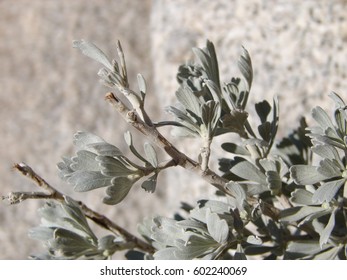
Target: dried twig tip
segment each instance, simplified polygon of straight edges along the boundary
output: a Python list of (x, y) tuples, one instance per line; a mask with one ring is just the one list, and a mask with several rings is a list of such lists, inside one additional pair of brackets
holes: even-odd
[(112, 100), (117, 100), (117, 99), (113, 93), (112, 92), (108, 92), (107, 94), (106, 92), (105, 99), (109, 101)]
[(30, 173), (32, 173), (32, 169), (26, 164), (22, 162), (21, 163), (17, 163), (13, 165), (13, 169), (14, 169), (20, 172), (24, 175), (26, 176), (27, 175)]

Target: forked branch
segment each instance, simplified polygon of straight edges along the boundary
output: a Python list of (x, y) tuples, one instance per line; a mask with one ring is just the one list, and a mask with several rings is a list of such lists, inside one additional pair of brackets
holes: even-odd
[[(58, 191), (34, 171), (31, 167), (24, 163), (14, 164), (14, 169), (18, 171), (22, 174), (30, 179), (38, 186), (48, 192), (11, 192), (6, 196), (2, 196), (2, 200), (7, 200), (11, 204), (16, 204), (28, 199), (51, 199), (60, 201), (64, 201), (64, 194)], [(131, 242), (134, 247), (148, 253), (153, 253), (154, 249), (151, 245), (143, 241), (130, 233), (118, 225), (113, 222), (105, 216), (98, 213), (90, 208), (81, 201), (76, 201), (79, 205), (85, 216), (103, 228), (108, 230), (112, 232), (117, 235), (122, 236), (127, 242)]]

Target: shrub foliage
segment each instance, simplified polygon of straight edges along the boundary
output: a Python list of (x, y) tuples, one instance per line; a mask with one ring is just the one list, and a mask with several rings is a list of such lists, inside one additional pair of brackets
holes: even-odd
[[(128, 123), (148, 138), (142, 149), (136, 149), (130, 131), (124, 134), (125, 141), (132, 155), (131, 159), (117, 147), (90, 132), (78, 132), (74, 135), (75, 155), (71, 157), (64, 157), (58, 165), (60, 177), (74, 188), (75, 192), (88, 192), (98, 188), (104, 188), (106, 194), (102, 202), (113, 207), (122, 207), (121, 201), (125, 199), (131, 189), (140, 186), (145, 191), (152, 193), (157, 189), (157, 179), (162, 170), (175, 166), (180, 166), (199, 175), (216, 190), (215, 196), (197, 201), (195, 206), (182, 203), (181, 212), (170, 217), (157, 216), (144, 220), (137, 228), (143, 239), (137, 238), (114, 222), (90, 209), (85, 204), (63, 194), (49, 184), (24, 163), (17, 164), (15, 168), (43, 188), (44, 192), (14, 192), (2, 198), (14, 204), (26, 199), (39, 198), (46, 199), (46, 204), (39, 210), (41, 225), (30, 230), (30, 236), (44, 243), (46, 250), (42, 255), (31, 256), (37, 259), (109, 259), (116, 251), (124, 251), (127, 259), (346, 259), (347, 252), (347, 173), (346, 166), (347, 144), (347, 105), (337, 93), (330, 93), (335, 112), (332, 117), (320, 107), (314, 107), (311, 114), (317, 125), (308, 127), (303, 117), (297, 129), (283, 139), (276, 138), (279, 122), (279, 104), (275, 97), (271, 103), (265, 100), (255, 104), (256, 119), (251, 122), (247, 107), (253, 79), (253, 67), (249, 53), (243, 47), (238, 63), (241, 77), (234, 77), (225, 83), (221, 83), (216, 53), (213, 43), (208, 40), (205, 48), (193, 48), (195, 59), (179, 67), (177, 77), (179, 86), (176, 92), (177, 105), (165, 108), (174, 118), (155, 123), (147, 113), (145, 107), (147, 88), (145, 78), (139, 73), (137, 90), (130, 88), (123, 51), (118, 41), (117, 48), (118, 60), (111, 60), (95, 45), (84, 40), (74, 41), (73, 46), (89, 57), (104, 65), (98, 74), (104, 84), (118, 93), (106, 93), (106, 99)], [(162, 126), (171, 126), (173, 134), (179, 137), (193, 137), (201, 146), (200, 152), (192, 157), (183, 153), (159, 132)], [(237, 141), (224, 142), (221, 147), (225, 152), (225, 157), (219, 159), (219, 170), (211, 170), (209, 166), (210, 158), (214, 156), (210, 148), (213, 139), (220, 134), (238, 134)], [(88, 225), (88, 219), (110, 231), (110, 235), (98, 238)], [(168, 159), (163, 161), (158, 160), (157, 149), (165, 150)]]

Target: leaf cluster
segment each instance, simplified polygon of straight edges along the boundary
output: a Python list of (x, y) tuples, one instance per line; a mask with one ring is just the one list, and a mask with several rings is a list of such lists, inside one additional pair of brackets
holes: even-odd
[(39, 240), (44, 243), (48, 251), (44, 254), (30, 256), (34, 259), (52, 259), (56, 260), (63, 259), (106, 259), (117, 251), (127, 248), (126, 244), (120, 236), (108, 235), (98, 239), (89, 226), (85, 216), (75, 201), (68, 197), (65, 197), (65, 201), (60, 203), (53, 201), (48, 202), (38, 211), (41, 218), (41, 225), (28, 231), (31, 238)]
[[(74, 186), (74, 190), (78, 192), (84, 192), (93, 190), (99, 188), (106, 188), (106, 192), (107, 196), (103, 199), (104, 203), (113, 205), (122, 201), (136, 182), (142, 178), (147, 177), (142, 183), (142, 188), (149, 192), (154, 192), (159, 171), (158, 169), (158, 161), (156, 151), (150, 143), (145, 143), (144, 148), (145, 156), (143, 156), (134, 148), (131, 132), (125, 133), (125, 139), (131, 151), (138, 159), (142, 161), (142, 165), (138, 165), (125, 156), (117, 147), (106, 142), (101, 138), (91, 133), (85, 132), (79, 132), (75, 134), (74, 143), (77, 148), (76, 156), (70, 158), (64, 157), (62, 162), (58, 163), (59, 174), (62, 179)], [(154, 174), (149, 177), (148, 174)]]

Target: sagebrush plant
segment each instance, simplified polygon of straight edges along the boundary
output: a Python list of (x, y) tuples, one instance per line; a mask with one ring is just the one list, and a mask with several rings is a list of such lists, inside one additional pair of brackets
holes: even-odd
[[(30, 236), (43, 242), (47, 252), (32, 257), (38, 259), (110, 259), (115, 252), (123, 251), (127, 259), (333, 259), (347, 259), (347, 169), (346, 165), (347, 145), (347, 106), (335, 92), (330, 95), (335, 105), (333, 118), (318, 106), (311, 111), (317, 126), (308, 127), (303, 117), (297, 129), (281, 140), (276, 139), (279, 121), (279, 105), (275, 97), (272, 104), (265, 100), (255, 104), (257, 119), (252, 122), (259, 124), (253, 128), (246, 110), (253, 78), (253, 69), (249, 53), (243, 48), (238, 64), (242, 78), (233, 78), (227, 83), (221, 84), (216, 53), (213, 43), (208, 40), (205, 48), (192, 48), (196, 59), (179, 67), (177, 77), (179, 85), (176, 95), (179, 105), (165, 108), (175, 119), (155, 123), (146, 112), (145, 104), (147, 89), (143, 75), (137, 75), (138, 91), (129, 86), (124, 54), (121, 45), (117, 43), (118, 60), (110, 61), (104, 53), (93, 44), (81, 39), (72, 44), (84, 54), (101, 63), (103, 67), (98, 73), (103, 83), (119, 93), (106, 93), (106, 100), (113, 106), (129, 125), (134, 127), (148, 139), (141, 150), (136, 149), (130, 132), (125, 133), (125, 141), (136, 160), (128, 158), (120, 149), (89, 132), (77, 132), (73, 138), (77, 151), (74, 157), (64, 157), (58, 166), (60, 176), (78, 192), (85, 192), (100, 188), (106, 188), (106, 195), (102, 202), (116, 207), (123, 207), (120, 203), (128, 194), (131, 188), (141, 187), (148, 192), (154, 192), (157, 187), (157, 179), (163, 169), (180, 166), (199, 175), (216, 190), (216, 196), (197, 201), (195, 205), (182, 204), (183, 214), (166, 217), (158, 216), (147, 219), (137, 227), (142, 240), (121, 227), (115, 222), (92, 210), (83, 203), (63, 194), (49, 184), (24, 163), (15, 164), (15, 168), (35, 181), (46, 192), (14, 192), (2, 198), (14, 204), (27, 199), (39, 198), (48, 200), (39, 212), (42, 221), (40, 226), (30, 230)], [(161, 126), (173, 126), (172, 132), (181, 137), (194, 137), (202, 145), (198, 155), (185, 155), (159, 132)], [(209, 160), (212, 155), (210, 147), (214, 138), (227, 133), (239, 134), (239, 141), (222, 143), (221, 147), (225, 152), (225, 158), (219, 159), (219, 171), (209, 169)], [(97, 237), (88, 225), (88, 219), (111, 232), (108, 236)], [(156, 149), (162, 149), (169, 158), (165, 161), (158, 161)]]

